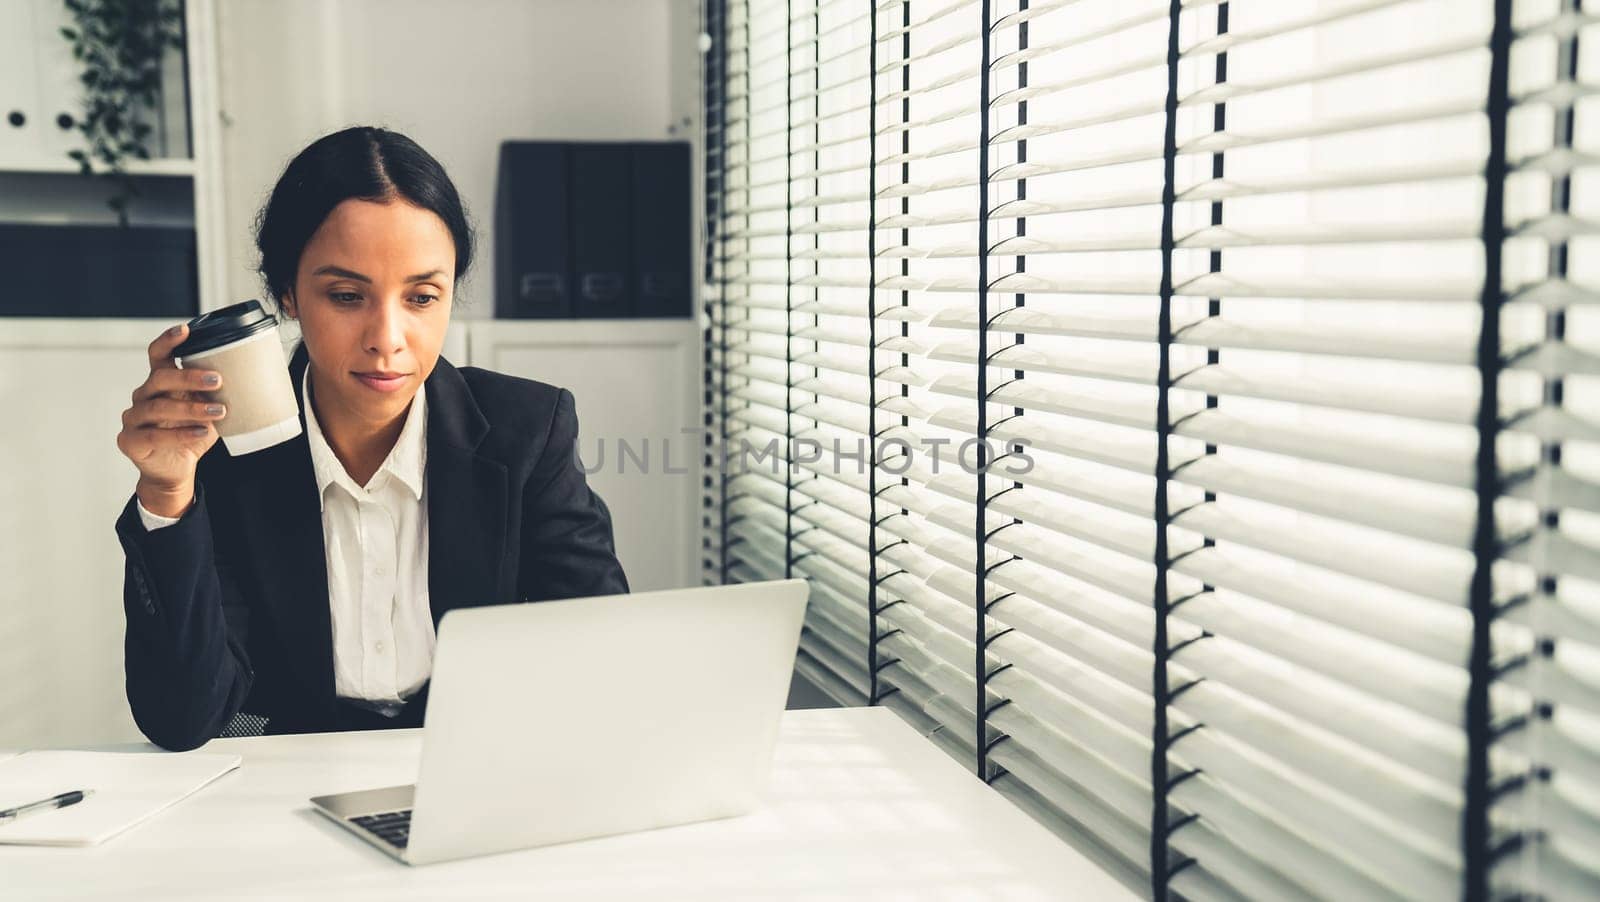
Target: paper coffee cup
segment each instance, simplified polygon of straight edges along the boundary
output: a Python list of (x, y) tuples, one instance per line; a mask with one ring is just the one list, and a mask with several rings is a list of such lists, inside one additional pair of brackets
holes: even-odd
[(213, 370), (222, 374), (223, 387), (211, 393), (226, 407), (226, 415), (214, 424), (229, 454), (239, 457), (299, 436), (301, 429), (298, 405), (279, 340), (276, 320), (262, 309), (258, 301), (251, 300), (202, 315), (189, 322), (189, 337), (174, 350), (173, 357), (178, 368)]

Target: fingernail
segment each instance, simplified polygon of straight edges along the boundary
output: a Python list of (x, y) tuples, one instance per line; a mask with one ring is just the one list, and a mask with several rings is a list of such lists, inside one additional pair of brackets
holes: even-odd
[(208, 415), (219, 416), (224, 413), (224, 409), (223, 405), (217, 404), (206, 405), (205, 411)]
[(167, 331), (167, 336), (176, 336), (181, 333), (184, 324), (180, 323), (169, 328)]
[(220, 375), (214, 372), (206, 374), (202, 380), (203, 384), (207, 386), (214, 387), (220, 385)]

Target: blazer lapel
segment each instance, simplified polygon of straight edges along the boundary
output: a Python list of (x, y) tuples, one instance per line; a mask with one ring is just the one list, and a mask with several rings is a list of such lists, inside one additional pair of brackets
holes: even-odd
[(331, 711), (334, 705), (331, 620), (325, 550), (320, 509), (306, 431), (301, 378), (308, 361), (303, 344), (290, 361), (291, 381), (300, 404), (301, 434), (293, 439), (254, 453), (244, 460), (238, 488), (241, 509), (258, 515), (241, 517), (242, 528), (260, 566), (255, 574), (288, 654), (289, 667), (317, 703)]
[(424, 386), (428, 393), (427, 482), (430, 605), (436, 629), (445, 612), (457, 608), (507, 603), (515, 599), (502, 597), (505, 535), (507, 519), (507, 468), (501, 463), (476, 453), (490, 427), (460, 372), (441, 356)]

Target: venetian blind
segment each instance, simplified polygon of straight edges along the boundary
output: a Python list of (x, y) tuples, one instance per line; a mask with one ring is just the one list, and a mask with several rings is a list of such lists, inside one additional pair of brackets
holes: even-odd
[(708, 583), (806, 576), (813, 587), (798, 669), (843, 703), (889, 705), (1039, 820), (1150, 895), (1198, 898), (1473, 898), (1520, 893), (1582, 899), (1600, 886), (1600, 321), (1584, 249), (1595, 244), (1597, 31), (1577, 0), (1107, 0), (718, 2), (708, 4), (705, 577)]

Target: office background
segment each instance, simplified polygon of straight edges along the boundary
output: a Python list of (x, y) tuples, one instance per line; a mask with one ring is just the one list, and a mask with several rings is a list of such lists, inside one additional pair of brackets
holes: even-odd
[[(613, 509), (619, 554), (634, 586), (643, 589), (690, 585), (698, 578), (695, 523), (698, 456), (683, 429), (698, 425), (699, 327), (691, 318), (628, 321), (511, 322), (494, 320), (493, 256), (496, 171), (500, 145), (506, 140), (687, 140), (699, 148), (699, 24), (693, 3), (629, 0), (599, 5), (572, 0), (368, 3), (256, 0), (188, 0), (184, 9), (187, 53), (170, 52), (164, 64), (163, 96), (181, 112), (157, 137), (172, 139), (171, 156), (129, 163), (142, 192), (130, 209), (132, 232), (164, 226), (190, 236), (200, 310), (263, 295), (254, 267), (252, 221), (287, 159), (315, 137), (352, 123), (379, 123), (411, 135), (445, 164), (470, 208), (484, 252), (461, 287), (444, 353), (447, 358), (564, 385), (577, 396), (585, 448), (608, 442), (608, 466), (589, 477)], [(140, 739), (123, 696), (120, 550), (111, 526), (137, 475), (113, 441), (128, 394), (144, 378), (144, 346), (179, 314), (152, 317), (136, 290), (126, 317), (0, 317), (0, 472), (0, 564), (9, 575), (0, 590), (0, 743), (9, 747), (100, 743)], [(4, 63), (3, 101), (31, 114), (21, 129), (0, 121), (0, 224), (115, 227), (106, 187), (78, 175), (66, 154), (76, 136), (54, 123), (58, 108), (75, 109), (70, 47), (56, 31), (69, 23), (60, 0), (3, 0), (0, 9), (6, 40), (19, 39)], [(650, 443), (649, 472), (614, 467), (619, 440), (637, 448)], [(663, 436), (676, 444), (672, 475), (661, 466)], [(604, 42), (572, 39), (605, 33)]]
[[(572, 387), (593, 438), (684, 442), (670, 467), (590, 476), (614, 510), (619, 553), (636, 589), (805, 575), (813, 588), (793, 703), (882, 704), (1139, 893), (1194, 898), (1590, 898), (1600, 892), (1600, 419), (1592, 274), (1596, 19), (1575, 0), (607, 0), (283, 0), (187, 0), (183, 51), (164, 58), (158, 159), (137, 164), (132, 226), (187, 236), (199, 310), (258, 295), (249, 224), (284, 162), (314, 136), (359, 121), (406, 131), (446, 164), (492, 248), (498, 151), (504, 140), (690, 141), (694, 161), (696, 317), (637, 321), (497, 321), (490, 255), (462, 287), (447, 357)], [(85, 745), (138, 738), (122, 695), (121, 556), (109, 525), (134, 480), (112, 439), (160, 318), (131, 309), (126, 317), (0, 317), (0, 567), (0, 745)], [(56, 0), (0, 0), (5, 69), (32, 126), (0, 125), (0, 224), (115, 224), (102, 188), (61, 163), (71, 131), (52, 124), (63, 101)]]

